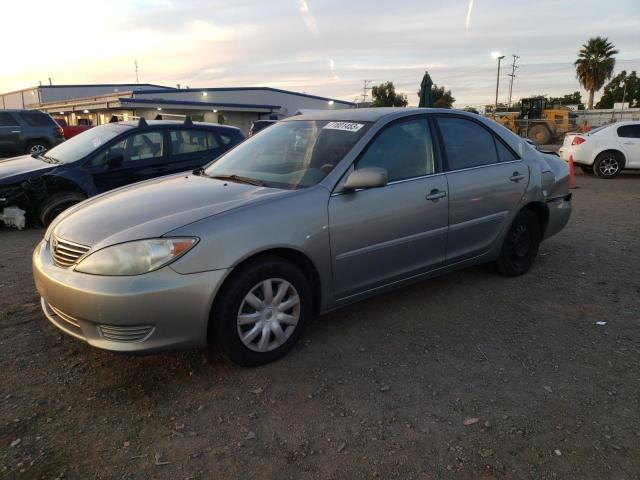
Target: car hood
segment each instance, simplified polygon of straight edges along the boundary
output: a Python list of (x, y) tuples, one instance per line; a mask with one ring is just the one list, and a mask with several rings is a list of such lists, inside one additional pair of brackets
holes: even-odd
[(69, 209), (56, 219), (50, 230), (58, 237), (97, 249), (114, 244), (138, 239), (159, 237), (170, 231), (201, 219), (252, 203), (291, 193), (290, 191), (236, 183), (183, 173), (143, 182), (119, 189), (87, 200)]
[(10, 158), (0, 160), (0, 184), (12, 183), (30, 177), (34, 173), (42, 174), (49, 170), (56, 168), (59, 164), (54, 164), (48, 163), (40, 159), (32, 157), (30, 154), (21, 156)]

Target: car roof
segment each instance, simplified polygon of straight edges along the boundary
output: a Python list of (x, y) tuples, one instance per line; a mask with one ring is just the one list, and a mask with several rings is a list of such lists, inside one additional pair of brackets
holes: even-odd
[(459, 110), (432, 108), (422, 108), (412, 107), (408, 108), (400, 107), (381, 107), (379, 108), (337, 109), (310, 111), (301, 115), (297, 115), (287, 118), (281, 121), (310, 120), (352, 121), (360, 121), (375, 122), (386, 117), (393, 117), (424, 113), (455, 113), (477, 117), (477, 115)]
[[(205, 122), (192, 122), (192, 125), (187, 124), (183, 121), (173, 120), (146, 120), (147, 126), (183, 126), (187, 127), (192, 126), (196, 126), (211, 127), (219, 129), (224, 129), (232, 131), (240, 131), (240, 129), (236, 127), (226, 125), (222, 125), (217, 123)], [(139, 126), (139, 120), (129, 120), (131, 121), (114, 122), (113, 124), (121, 125), (135, 128)]]
[(41, 113), (46, 115), (46, 112), (40, 111), (42, 110), (18, 109), (0, 109), (0, 112), (11, 113)]

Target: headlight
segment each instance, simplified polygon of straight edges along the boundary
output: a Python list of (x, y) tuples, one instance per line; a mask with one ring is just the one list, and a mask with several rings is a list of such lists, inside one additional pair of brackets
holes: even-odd
[(156, 270), (177, 259), (191, 249), (197, 242), (197, 238), (160, 238), (125, 243), (107, 247), (87, 256), (76, 266), (75, 270), (80, 272), (99, 275), (111, 275), (115, 276), (138, 275)]

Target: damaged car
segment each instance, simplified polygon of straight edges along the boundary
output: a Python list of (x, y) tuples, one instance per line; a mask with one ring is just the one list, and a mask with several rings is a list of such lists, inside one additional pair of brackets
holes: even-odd
[(92, 128), (47, 151), (0, 160), (0, 221), (9, 227), (22, 228), (27, 224), (41, 223), (46, 226), (60, 213), (71, 206), (95, 195), (120, 187), (159, 176), (200, 168), (245, 139), (238, 128), (209, 123), (193, 122), (188, 118), (183, 122), (161, 120), (111, 123)]

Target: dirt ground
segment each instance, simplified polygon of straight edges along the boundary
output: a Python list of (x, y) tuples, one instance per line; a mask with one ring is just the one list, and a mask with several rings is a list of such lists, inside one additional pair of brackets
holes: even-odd
[(43, 230), (0, 231), (0, 478), (93, 478), (102, 479), (315, 478), (490, 479), (495, 478), (638, 479), (640, 470), (640, 175), (627, 175), (609, 182), (578, 174), (573, 216), (566, 230), (544, 243), (531, 273), (515, 279), (501, 278), (488, 265), (468, 269), (359, 303), (314, 321), (298, 347), (287, 357), (266, 367), (247, 369), (234, 366), (213, 353), (197, 351), (131, 358), (99, 351), (57, 331), (40, 312), (30, 270), (30, 253), (43, 234)]

